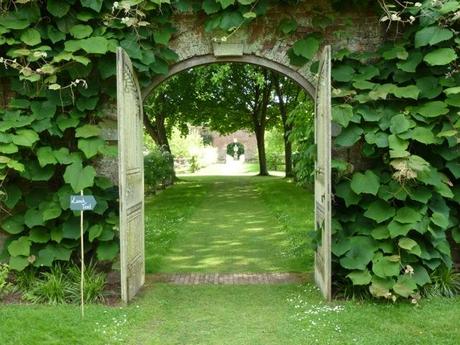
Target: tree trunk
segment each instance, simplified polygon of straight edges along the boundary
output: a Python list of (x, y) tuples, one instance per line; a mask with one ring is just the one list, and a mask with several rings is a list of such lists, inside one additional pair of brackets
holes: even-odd
[(258, 151), (259, 167), (259, 176), (269, 176), (266, 159), (265, 142), (265, 128), (261, 126), (257, 126), (255, 129), (255, 133), (256, 137)]
[(288, 134), (291, 130), (291, 126), (288, 126), (289, 128), (287, 132), (285, 128), (283, 139), (284, 137), (285, 157), (285, 177), (293, 177), (294, 175), (293, 171), (292, 150), (292, 144), (289, 140), (288, 138)]
[(269, 176), (266, 159), (265, 142), (265, 130), (267, 121), (266, 116), (268, 106), (270, 99), (272, 85), (269, 79), (267, 71), (264, 72), (265, 80), (265, 84), (262, 91), (262, 98), (260, 101), (260, 94), (257, 89), (256, 96), (256, 105), (252, 115), (258, 150), (259, 164), (259, 176)]
[(292, 129), (291, 125), (287, 123), (288, 117), (287, 111), (287, 107), (281, 87), (278, 76), (274, 75), (272, 80), (274, 84), (276, 93), (278, 98), (278, 102), (283, 128), (283, 135), (285, 158), (285, 177), (293, 177), (292, 147), (292, 145), (289, 139), (289, 134)]
[(146, 114), (144, 114), (143, 122), (146, 130), (148, 134), (149, 134), (156, 144), (156, 145), (170, 153), (171, 151), (167, 134), (165, 126), (165, 117), (160, 114), (155, 116), (155, 120), (153, 123)]

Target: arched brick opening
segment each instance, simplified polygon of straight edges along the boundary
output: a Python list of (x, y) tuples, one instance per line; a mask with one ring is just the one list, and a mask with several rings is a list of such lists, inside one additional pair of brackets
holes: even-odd
[(225, 56), (221, 57), (212, 55), (206, 55), (202, 56), (196, 56), (179, 62), (170, 67), (168, 74), (159, 76), (153, 79), (151, 83), (147, 87), (143, 89), (142, 94), (144, 100), (159, 84), (177, 74), (192, 68), (217, 63), (243, 63), (255, 65), (270, 69), (290, 78), (298, 84), (313, 98), (315, 97), (315, 90), (313, 77), (308, 79), (296, 70), (275, 61), (269, 60), (266, 58), (254, 55), (232, 56)]

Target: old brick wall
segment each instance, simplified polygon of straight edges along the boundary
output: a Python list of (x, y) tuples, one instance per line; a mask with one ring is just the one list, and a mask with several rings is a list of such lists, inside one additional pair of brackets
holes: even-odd
[(256, 139), (254, 134), (248, 132), (248, 131), (241, 130), (234, 133), (227, 135), (221, 135), (216, 132), (212, 132), (212, 145), (217, 148), (218, 152), (218, 162), (225, 162), (227, 154), (227, 145), (234, 142), (234, 138), (240, 143), (244, 145), (245, 151), (245, 161), (251, 161), (256, 160), (258, 156), (257, 145)]

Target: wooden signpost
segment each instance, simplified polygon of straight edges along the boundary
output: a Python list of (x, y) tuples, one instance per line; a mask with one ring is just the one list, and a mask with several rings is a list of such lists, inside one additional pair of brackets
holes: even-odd
[(80, 211), (80, 227), (81, 249), (81, 303), (81, 314), (84, 318), (84, 272), (85, 268), (84, 259), (84, 211), (88, 211), (93, 210), (97, 203), (94, 197), (90, 195), (84, 196), (82, 190), (80, 195), (70, 195), (70, 209), (74, 211)]

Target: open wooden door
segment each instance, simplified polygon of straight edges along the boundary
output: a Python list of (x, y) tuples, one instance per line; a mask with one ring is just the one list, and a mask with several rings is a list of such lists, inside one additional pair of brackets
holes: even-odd
[(315, 168), (315, 230), (321, 232), (321, 240), (317, 248), (315, 256), (315, 280), (322, 293), (326, 300), (331, 300), (331, 194), (331, 50), (330, 46), (326, 46), (323, 51), (320, 59), (318, 81), (316, 89), (315, 106), (315, 142), (317, 149), (317, 154)]
[(142, 100), (139, 86), (129, 57), (122, 48), (118, 48), (116, 53), (117, 73), (117, 105), (118, 139), (119, 195), (120, 230), (121, 295), (124, 302), (129, 302), (144, 284), (145, 278), (144, 231), (144, 198), (143, 149), (143, 117)]

